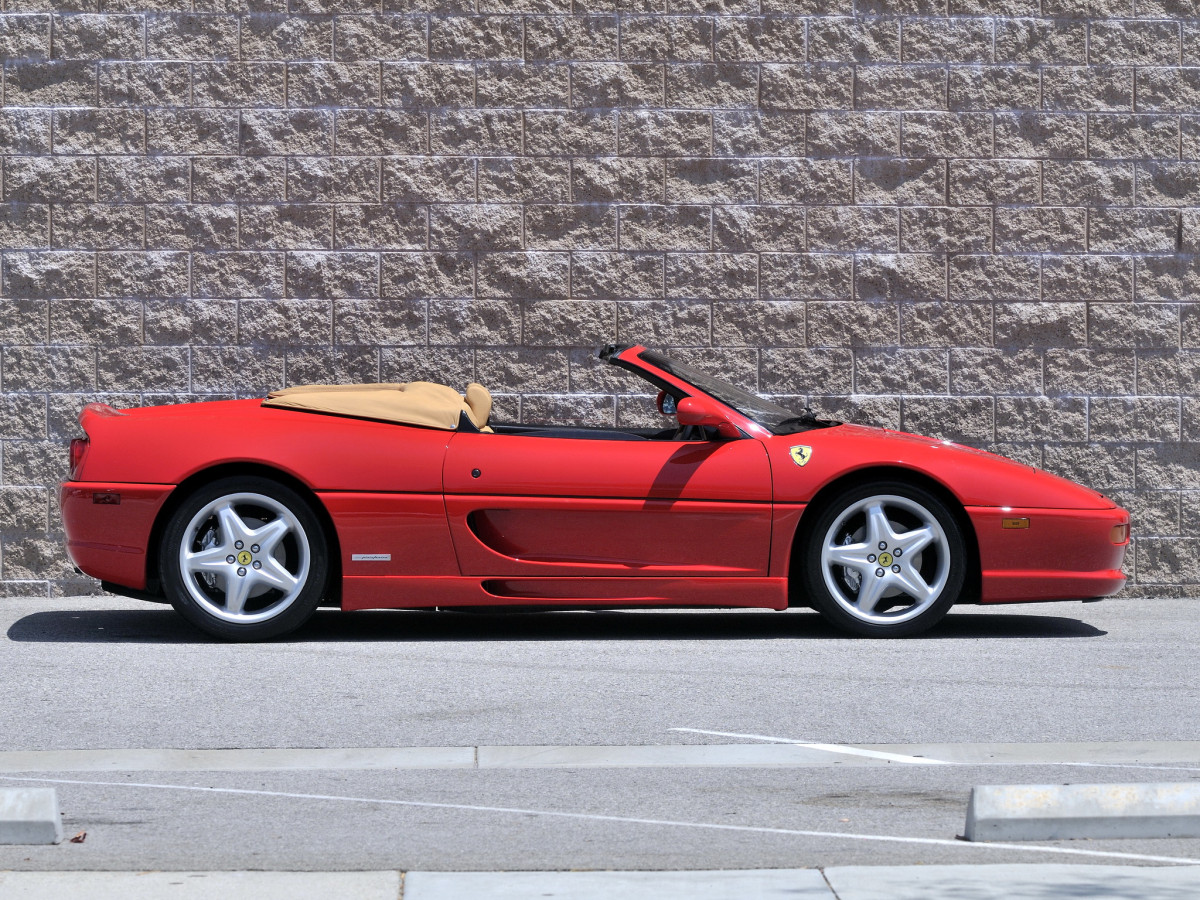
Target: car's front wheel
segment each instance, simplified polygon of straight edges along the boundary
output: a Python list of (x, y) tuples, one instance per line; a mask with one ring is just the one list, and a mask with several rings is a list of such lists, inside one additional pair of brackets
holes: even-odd
[(260, 477), (235, 477), (217, 480), (195, 491), (176, 509), (164, 533), (160, 553), (161, 574), (167, 597), (181, 615), (208, 633), (227, 640), (246, 641), (271, 639), (295, 630), (312, 615), (324, 595), (329, 571), (327, 544), (321, 524), (305, 499), (285, 485)]
[(862, 485), (845, 491), (823, 506), (808, 533), (801, 575), (809, 602), (831, 623), (844, 630), (871, 637), (901, 637), (924, 631), (939, 621), (959, 597), (964, 583), (967, 563), (967, 547), (956, 518), (943, 501), (930, 492), (908, 483), (887, 481)]

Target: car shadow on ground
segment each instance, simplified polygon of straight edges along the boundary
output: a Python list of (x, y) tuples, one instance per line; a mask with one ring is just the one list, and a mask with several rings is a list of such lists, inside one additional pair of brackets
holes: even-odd
[[(854, 640), (829, 626), (814, 612), (795, 610), (784, 614), (756, 611), (584, 611), (501, 613), (494, 612), (366, 611), (346, 613), (323, 608), (303, 628), (278, 643), (464, 641), (675, 640)], [(83, 610), (35, 612), (15, 621), (7, 631), (8, 640), (19, 642), (204, 644), (221, 643), (192, 627), (169, 608), (150, 606), (144, 610)], [(1100, 637), (1108, 633), (1078, 619), (1049, 615), (1001, 614), (962, 611), (954, 612), (933, 630), (908, 640), (1060, 638)]]

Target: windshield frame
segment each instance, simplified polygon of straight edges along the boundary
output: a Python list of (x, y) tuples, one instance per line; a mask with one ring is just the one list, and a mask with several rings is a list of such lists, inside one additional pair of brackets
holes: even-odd
[(633, 369), (659, 387), (665, 387), (661, 380), (636, 364), (647, 365), (664, 373), (725, 405), (744, 419), (775, 435), (793, 434), (837, 423), (808, 419), (795, 411), (779, 405), (687, 364), (679, 362), (640, 344), (618, 348), (607, 348), (601, 351), (601, 357), (612, 363)]

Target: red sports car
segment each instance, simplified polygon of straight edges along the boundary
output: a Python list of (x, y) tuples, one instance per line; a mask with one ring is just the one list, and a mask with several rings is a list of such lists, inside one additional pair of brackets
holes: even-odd
[(490, 424), (491, 396), (474, 383), (465, 392), (427, 382), (302, 387), (271, 393), (268, 398), (128, 409), (89, 404), (79, 416), (86, 437), (71, 442), (70, 479), (60, 489), (69, 556), (113, 593), (170, 602), (189, 622), (231, 641), (267, 639), (293, 631), (325, 601), (346, 609), (439, 607), (812, 607), (841, 629), (867, 636), (905, 636), (928, 629), (956, 602), (996, 603), (1101, 597), (1120, 590), (1129, 514), (1093, 490), (1008, 459), (940, 440), (800, 415), (636, 344), (605, 347), (599, 358), (641, 379), (645, 408), (667, 428), (609, 428)]

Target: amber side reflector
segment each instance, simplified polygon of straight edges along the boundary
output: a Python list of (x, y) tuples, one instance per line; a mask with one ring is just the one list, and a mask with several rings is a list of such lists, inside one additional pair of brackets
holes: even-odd
[(1001, 523), (1002, 529), (1027, 529), (1030, 525), (1030, 520), (1026, 517), (1015, 517), (1011, 518), (1003, 518)]
[(1115, 544), (1123, 544), (1128, 540), (1129, 536), (1130, 525), (1126, 523), (1119, 525), (1113, 526), (1111, 530), (1111, 541)]
[(93, 495), (93, 503), (101, 505), (120, 505), (121, 501), (121, 494), (114, 492), (95, 492)]

